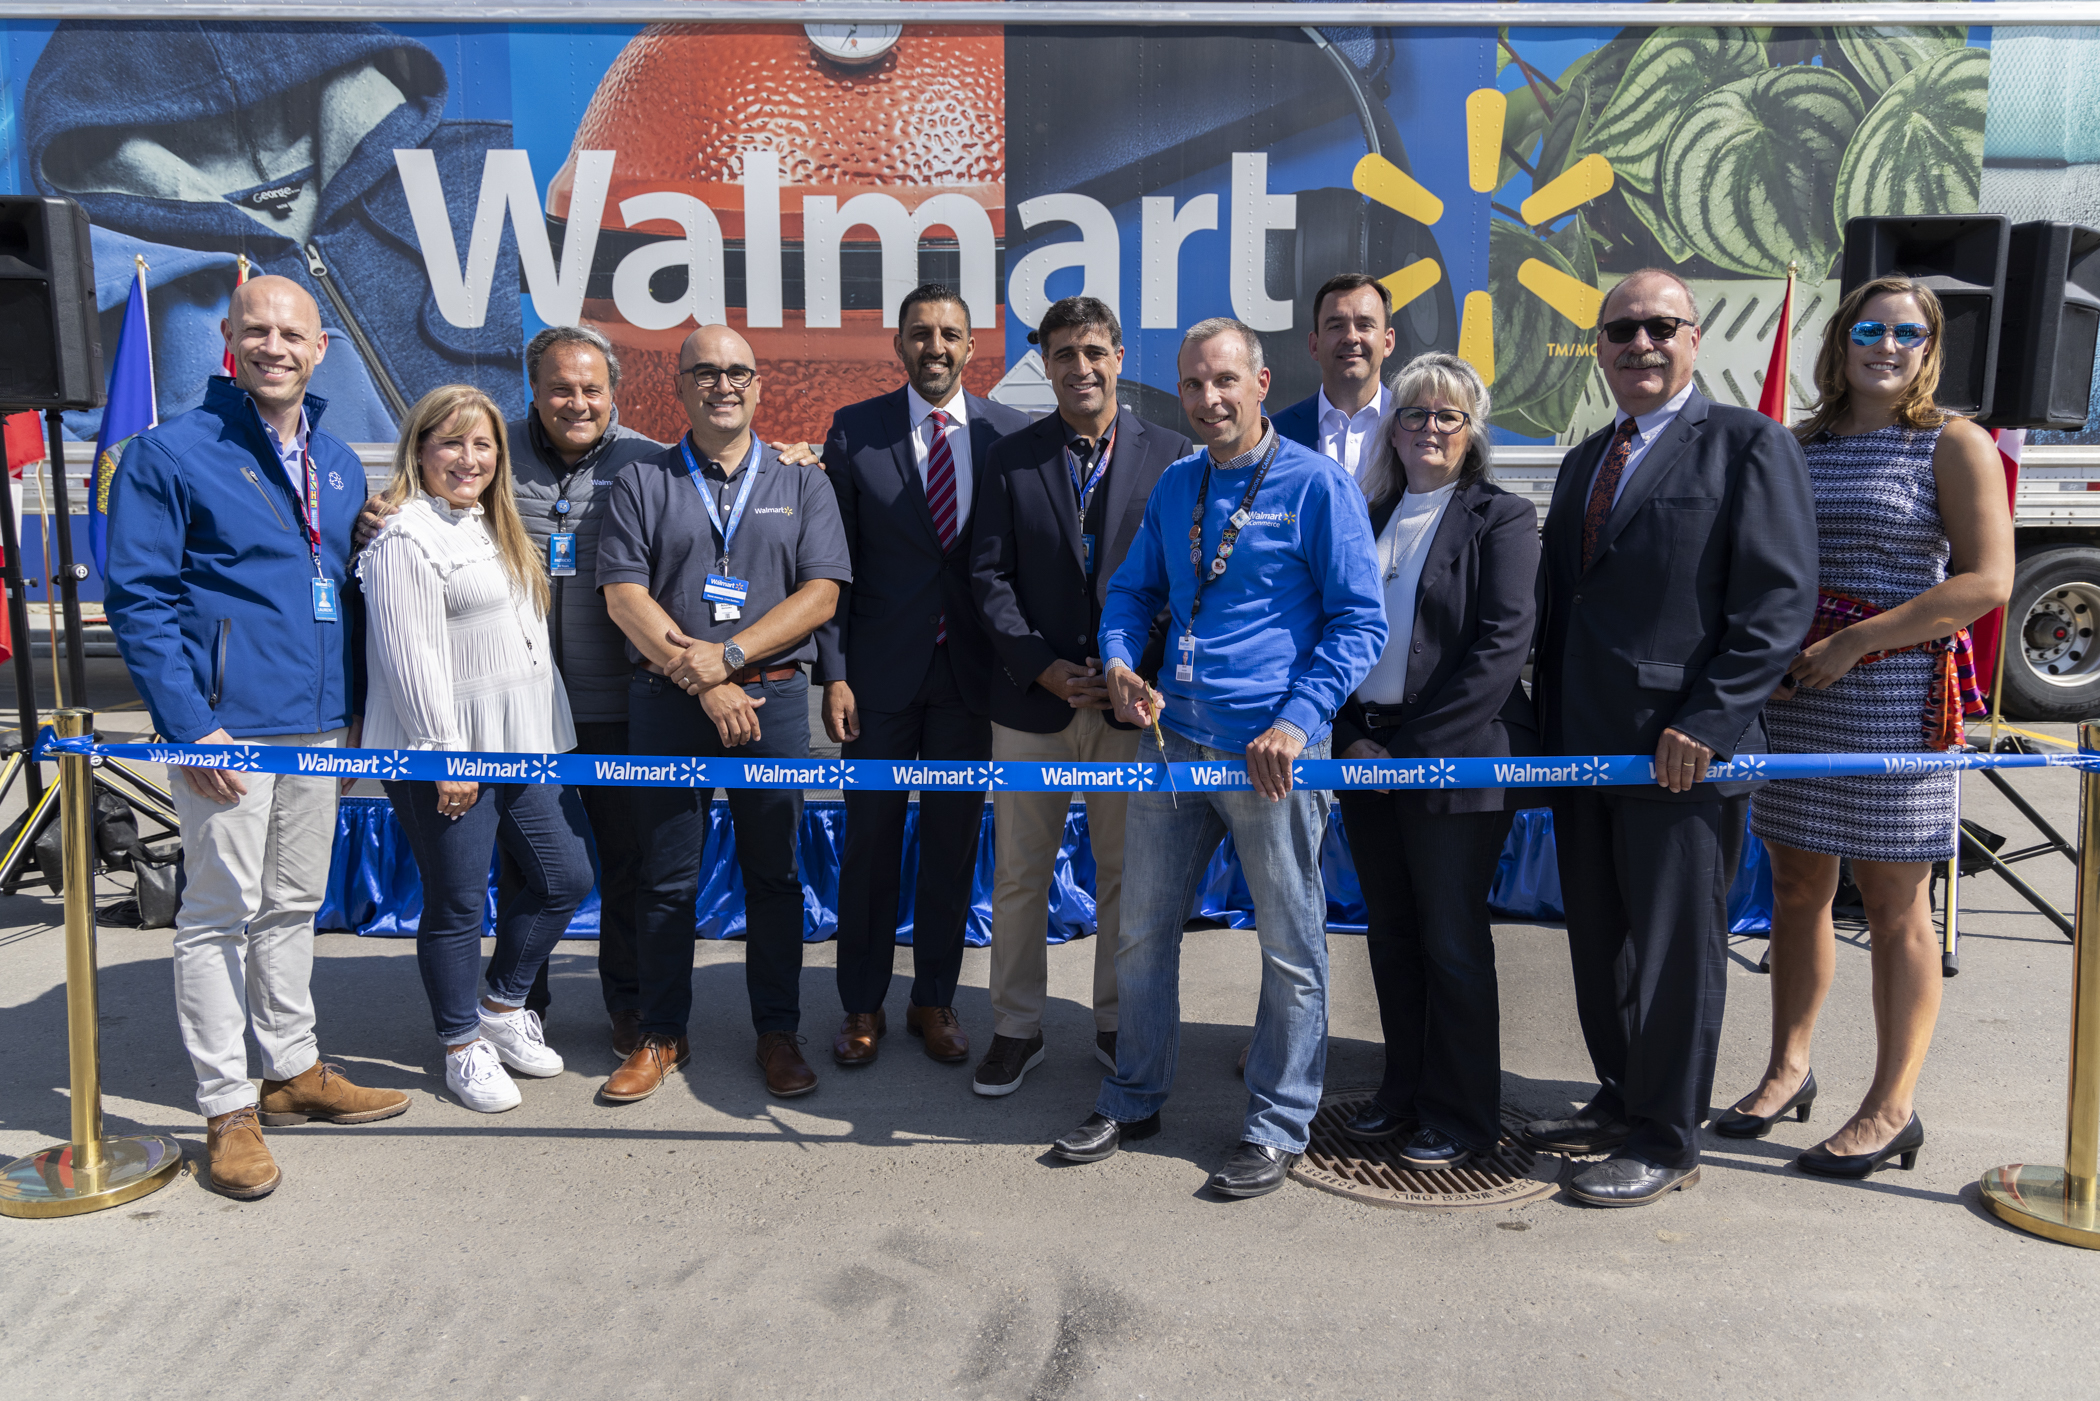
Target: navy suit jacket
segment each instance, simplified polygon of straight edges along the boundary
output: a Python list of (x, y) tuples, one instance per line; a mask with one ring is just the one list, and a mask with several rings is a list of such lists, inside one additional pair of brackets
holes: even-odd
[[(947, 550), (942, 549), (911, 443), (906, 388), (838, 409), (827, 434), (822, 460), (838, 500), (856, 582), (844, 587), (832, 620), (817, 632), (817, 681), (848, 681), (861, 709), (892, 711), (905, 709), (918, 693), (932, 663), (940, 621), (945, 615), (951, 664), (963, 698), (973, 713), (984, 714), (991, 652), (979, 621), (969, 579), (970, 527), (966, 521)], [(986, 464), (997, 439), (1030, 424), (1026, 414), (966, 393), (972, 481), (972, 515), (981, 507)]]
[[(1194, 451), (1186, 437), (1122, 409), (1118, 414), (1104, 506), (1101, 558), (1090, 590), (1064, 446), (1065, 424), (1055, 412), (1002, 440), (992, 449), (973, 515), (972, 583), (995, 656), (989, 680), (989, 718), (1008, 728), (1037, 733), (1062, 733), (1076, 713), (1068, 703), (1036, 684), (1036, 678), (1058, 658), (1082, 664), (1097, 651), (1100, 601), (1140, 527), (1151, 491), (1167, 465)], [(1166, 636), (1162, 620), (1137, 670), (1155, 675)]]
[[(1534, 684), (1543, 753), (1554, 755), (1653, 754), (1665, 728), (1677, 728), (1724, 758), (1767, 750), (1760, 710), (1808, 634), (1818, 587), (1818, 540), (1814, 500), (1805, 459), (1791, 432), (1755, 411), (1712, 403), (1695, 390), (1682, 411), (1641, 458), (1606, 521), (1591, 568), (1581, 568), (1581, 536), (1591, 483), (1612, 434), (1607, 426), (1565, 456), (1543, 532), (1540, 626)], [(1697, 800), (1748, 792), (1753, 783), (1697, 784), (1682, 797)], [(1622, 791), (1658, 801), (1679, 797), (1656, 785), (1636, 785)]]
[[(1368, 730), (1363, 703), (1352, 695), (1336, 718), (1332, 744), (1337, 757), (1360, 738), (1376, 738), (1396, 757), (1506, 757), (1536, 752), (1535, 716), (1519, 678), (1531, 647), (1536, 617), (1535, 586), (1540, 555), (1537, 508), (1529, 501), (1482, 481), (1456, 489), (1430, 542), (1418, 582), (1413, 619), (1389, 618), (1389, 647), (1410, 647), (1403, 698), (1399, 725), (1374, 734)], [(1504, 802), (1503, 789), (1430, 790), (1408, 796), (1434, 814), (1500, 810)], [(1373, 531), (1382, 532), (1401, 498), (1397, 492), (1372, 508)]]
[(1271, 417), (1272, 424), (1281, 437), (1318, 451), (1318, 416), (1319, 390)]

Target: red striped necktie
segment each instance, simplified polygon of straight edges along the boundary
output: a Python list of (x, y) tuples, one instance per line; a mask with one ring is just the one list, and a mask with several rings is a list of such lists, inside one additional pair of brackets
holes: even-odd
[(1637, 420), (1629, 415), (1616, 431), (1594, 482), (1583, 521), (1581, 548), (1581, 570), (1586, 572), (1594, 562), (1603, 530), (1615, 503), (1618, 487), (1630, 457), (1634, 437), (1638, 431)]
[[(944, 553), (953, 546), (957, 533), (957, 508), (954, 459), (945, 433), (951, 418), (943, 410), (935, 409), (926, 416), (933, 429), (928, 458), (927, 491), (928, 503)], [(946, 642), (945, 614), (937, 624), (936, 645)]]

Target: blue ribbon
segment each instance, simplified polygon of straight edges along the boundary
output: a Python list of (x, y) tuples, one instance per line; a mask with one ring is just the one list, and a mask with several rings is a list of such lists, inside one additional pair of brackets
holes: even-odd
[[(870, 760), (697, 758), (324, 748), (263, 745), (97, 744), (87, 737), (59, 739), (46, 727), (33, 753), (41, 761), (82, 754), (174, 766), (212, 767), (244, 772), (385, 780), (767, 789), (1065, 792), (1099, 791), (1204, 793), (1253, 789), (1244, 763), (1061, 763), (1002, 761), (959, 763)], [(1330, 790), (1537, 788), (1654, 784), (1651, 755), (1303, 761), (1292, 766), (1295, 788)], [(1707, 781), (1747, 781), (1877, 774), (1919, 775), (1945, 771), (2100, 766), (2100, 751), (2056, 754), (1914, 753), (1878, 754), (1752, 754), (1709, 766)]]

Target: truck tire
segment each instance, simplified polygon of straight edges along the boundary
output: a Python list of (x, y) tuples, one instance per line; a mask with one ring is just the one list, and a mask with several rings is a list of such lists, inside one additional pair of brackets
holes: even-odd
[(2019, 560), (2008, 610), (2010, 645), (2005, 664), (2005, 713), (2017, 719), (2050, 722), (2080, 721), (2100, 716), (2100, 548), (2066, 547), (2037, 552)]

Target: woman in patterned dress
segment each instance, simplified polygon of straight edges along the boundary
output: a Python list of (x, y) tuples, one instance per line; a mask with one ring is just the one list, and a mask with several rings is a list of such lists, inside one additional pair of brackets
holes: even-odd
[[(1924, 752), (1946, 747), (1946, 672), (1953, 635), (2008, 599), (2013, 573), (2014, 541), (2002, 467), (1986, 431), (1933, 405), (1942, 363), (1942, 310), (1933, 292), (1903, 277), (1872, 280), (1845, 296), (1827, 328), (1815, 371), (1820, 403), (1798, 430), (1816, 493), (1820, 551), (1818, 626), (1763, 713), (1774, 752)], [(1859, 1109), (1835, 1133), (1800, 1157), (1797, 1166), (1826, 1176), (1863, 1177), (1891, 1158), (1910, 1168), (1924, 1137), (1912, 1100), (1939, 1008), (1942, 973), (1928, 895), (1930, 866), (1954, 855), (1956, 774), (1791, 779), (1770, 784), (1755, 798), (1751, 825), (1770, 853), (1775, 896), (1770, 945), (1773, 1028), (1769, 1063), (1758, 1087), (1713, 1122), (1723, 1137), (1763, 1137), (1789, 1111), (1805, 1121), (1817, 1088), (1810, 1067), (1810, 1037), (1835, 973), (1832, 904), (1842, 858), (1848, 858), (1868, 915), (1877, 1053), (1874, 1078)]]

